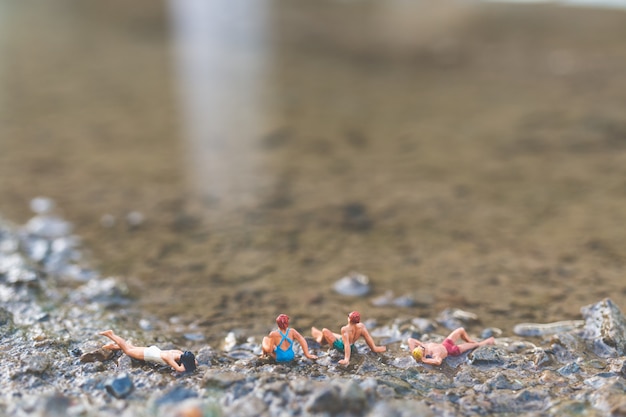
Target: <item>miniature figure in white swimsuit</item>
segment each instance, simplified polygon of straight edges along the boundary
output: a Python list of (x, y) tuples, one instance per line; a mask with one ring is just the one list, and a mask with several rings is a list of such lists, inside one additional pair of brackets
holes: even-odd
[(117, 350), (121, 350), (127, 355), (135, 359), (146, 361), (163, 365), (168, 365), (179, 372), (191, 372), (195, 370), (198, 364), (193, 353), (188, 351), (172, 350), (162, 350), (155, 346), (145, 347), (140, 347), (136, 346), (117, 335), (111, 330), (107, 330), (99, 333), (99, 334), (107, 337), (114, 342), (103, 346), (104, 349)]

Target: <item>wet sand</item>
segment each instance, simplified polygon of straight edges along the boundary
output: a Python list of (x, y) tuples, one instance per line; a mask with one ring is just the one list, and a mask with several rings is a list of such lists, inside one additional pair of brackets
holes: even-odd
[[(196, 323), (212, 342), (234, 327), (257, 336), (272, 328), (275, 315), (285, 311), (300, 330), (312, 325), (338, 328), (353, 308), (383, 323), (395, 317), (434, 317), (447, 306), (478, 313), (483, 326), (501, 327), (507, 335), (519, 321), (546, 322), (579, 318), (579, 307), (610, 296), (617, 305), (626, 306), (624, 263), (626, 204), (626, 12), (605, 10), (489, 4), (452, 9), (332, 2), (280, 7), (270, 2), (258, 27), (242, 21), (214, 40), (214, 57), (220, 58), (204, 87), (216, 94), (186, 93), (176, 28), (168, 18), (169, 8), (147, 3), (61, 1), (54, 5), (3, 2), (0, 35), (0, 214), (17, 223), (29, 219), (28, 200), (41, 194), (52, 198), (91, 250), (98, 266), (105, 274), (125, 277), (146, 314)], [(332, 284), (350, 271), (362, 272), (374, 282), (371, 297), (352, 299), (333, 293)], [(419, 304), (414, 308), (373, 307), (370, 299), (389, 291), (414, 295)], [(146, 220), (132, 227), (124, 218), (137, 210)], [(194, 118), (190, 102), (199, 97), (205, 105)], [(108, 228), (101, 223), (105, 214), (117, 220)]]

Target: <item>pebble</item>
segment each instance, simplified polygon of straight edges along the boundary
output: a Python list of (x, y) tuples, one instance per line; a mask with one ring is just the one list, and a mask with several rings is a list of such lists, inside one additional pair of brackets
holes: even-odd
[(459, 309), (449, 308), (441, 312), (437, 318), (437, 322), (448, 329), (453, 330), (460, 327), (466, 327), (477, 322), (479, 317), (476, 314)]
[(367, 295), (371, 290), (370, 281), (368, 277), (359, 273), (353, 272), (348, 275), (335, 282), (333, 287), (336, 292), (342, 295), (358, 297)]
[(600, 302), (581, 308), (581, 312), (585, 320), (584, 337), (591, 345), (594, 352), (601, 357), (609, 357), (622, 356), (626, 355), (626, 330), (626, 318), (619, 308), (609, 299), (605, 299)]
[[(85, 353), (80, 356), (80, 362), (82, 363), (99, 362), (103, 362), (110, 359), (114, 356), (114, 352), (109, 349), (97, 349), (97, 350)], [(80, 350), (77, 351), (80, 352)]]
[(565, 332), (581, 327), (584, 323), (584, 321), (578, 320), (569, 320), (543, 324), (535, 323), (521, 323), (514, 326), (513, 331), (516, 335), (528, 337), (538, 336), (542, 336)]
[(133, 211), (129, 213), (128, 213), (126, 217), (127, 224), (132, 228), (135, 228), (140, 226), (144, 223), (145, 219), (145, 217), (141, 212), (137, 211)]
[(105, 387), (108, 393), (115, 397), (119, 399), (125, 398), (134, 390), (134, 385), (131, 379), (128, 374), (123, 373), (110, 379), (105, 382)]
[(483, 346), (483, 347), (476, 349), (469, 353), (468, 358), (470, 364), (477, 365), (490, 365), (501, 366), (511, 359), (500, 347), (496, 346)]
[(30, 207), (33, 212), (39, 214), (46, 214), (51, 212), (55, 209), (55, 204), (53, 200), (49, 198), (45, 197), (35, 197), (30, 202)]
[(394, 306), (402, 308), (407, 308), (414, 307), (419, 305), (423, 306), (427, 306), (432, 302), (428, 296), (424, 296), (420, 297), (413, 294), (407, 294), (402, 296), (396, 297), (392, 291), (386, 291), (383, 295), (376, 297), (371, 300), (372, 304), (377, 307), (381, 307)]

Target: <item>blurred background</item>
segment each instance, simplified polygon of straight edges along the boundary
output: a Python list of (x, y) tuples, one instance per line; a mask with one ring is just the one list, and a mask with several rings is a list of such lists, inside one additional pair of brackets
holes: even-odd
[[(296, 329), (314, 325), (338, 328), (351, 309), (382, 322), (398, 317), (434, 317), (448, 306), (477, 313), (483, 325), (501, 327), (508, 335), (516, 322), (578, 319), (580, 307), (608, 296), (626, 309), (625, 255), (626, 223), (626, 12), (623, 2), (534, 2), (321, 0), (313, 2), (262, 0), (78, 1), (0, 0), (0, 216), (21, 224), (30, 218), (29, 200), (40, 195), (55, 199), (59, 213), (74, 224), (104, 275), (121, 276), (129, 285), (146, 314), (195, 324), (217, 339), (234, 327), (261, 334), (273, 326), (277, 313), (289, 313)], [(334, 292), (333, 283), (353, 271), (369, 276), (372, 291), (364, 297), (348, 297)], [(403, 306), (371, 302), (382, 295), (407, 298)]]

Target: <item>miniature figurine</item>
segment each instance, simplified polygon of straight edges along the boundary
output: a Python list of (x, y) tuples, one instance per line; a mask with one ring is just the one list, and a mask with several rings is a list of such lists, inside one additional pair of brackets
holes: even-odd
[(162, 350), (155, 346), (145, 347), (136, 346), (117, 335), (111, 330), (107, 330), (99, 333), (99, 334), (107, 337), (114, 342), (103, 346), (103, 349), (118, 350), (122, 350), (124, 353), (132, 358), (162, 365), (168, 365), (179, 372), (191, 372), (195, 370), (198, 364), (193, 353), (188, 351), (172, 350)]
[[(311, 330), (312, 335), (319, 344), (325, 342), (331, 345), (336, 349), (344, 353), (344, 359), (340, 360), (339, 364), (344, 365), (348, 365), (351, 357), (352, 350), (356, 350), (354, 344), (360, 337), (364, 338), (367, 344), (372, 351), (377, 353), (386, 352), (386, 346), (376, 346), (373, 339), (364, 324), (360, 323), (361, 317), (357, 311), (353, 311), (348, 316), (348, 325), (341, 327), (341, 334), (334, 333), (325, 327), (321, 331), (313, 326)], [(347, 350), (345, 346), (351, 347)]]
[[(441, 365), (442, 361), (448, 356), (458, 356), (465, 352), (484, 345), (493, 345), (495, 342), (493, 336), (480, 342), (470, 339), (464, 328), (457, 328), (441, 343), (423, 343), (413, 338), (408, 339), (409, 347), (416, 361), (434, 365)], [(460, 339), (466, 342), (458, 345), (455, 343)]]
[(317, 356), (309, 353), (307, 342), (301, 334), (293, 328), (289, 329), (289, 318), (286, 314), (281, 314), (275, 319), (280, 330), (270, 332), (269, 335), (263, 338), (262, 345), (263, 355), (267, 355), (272, 357), (278, 362), (288, 362), (294, 360), (295, 356), (293, 349), (293, 344), (294, 338), (301, 345), (304, 355), (310, 359), (317, 359)]

